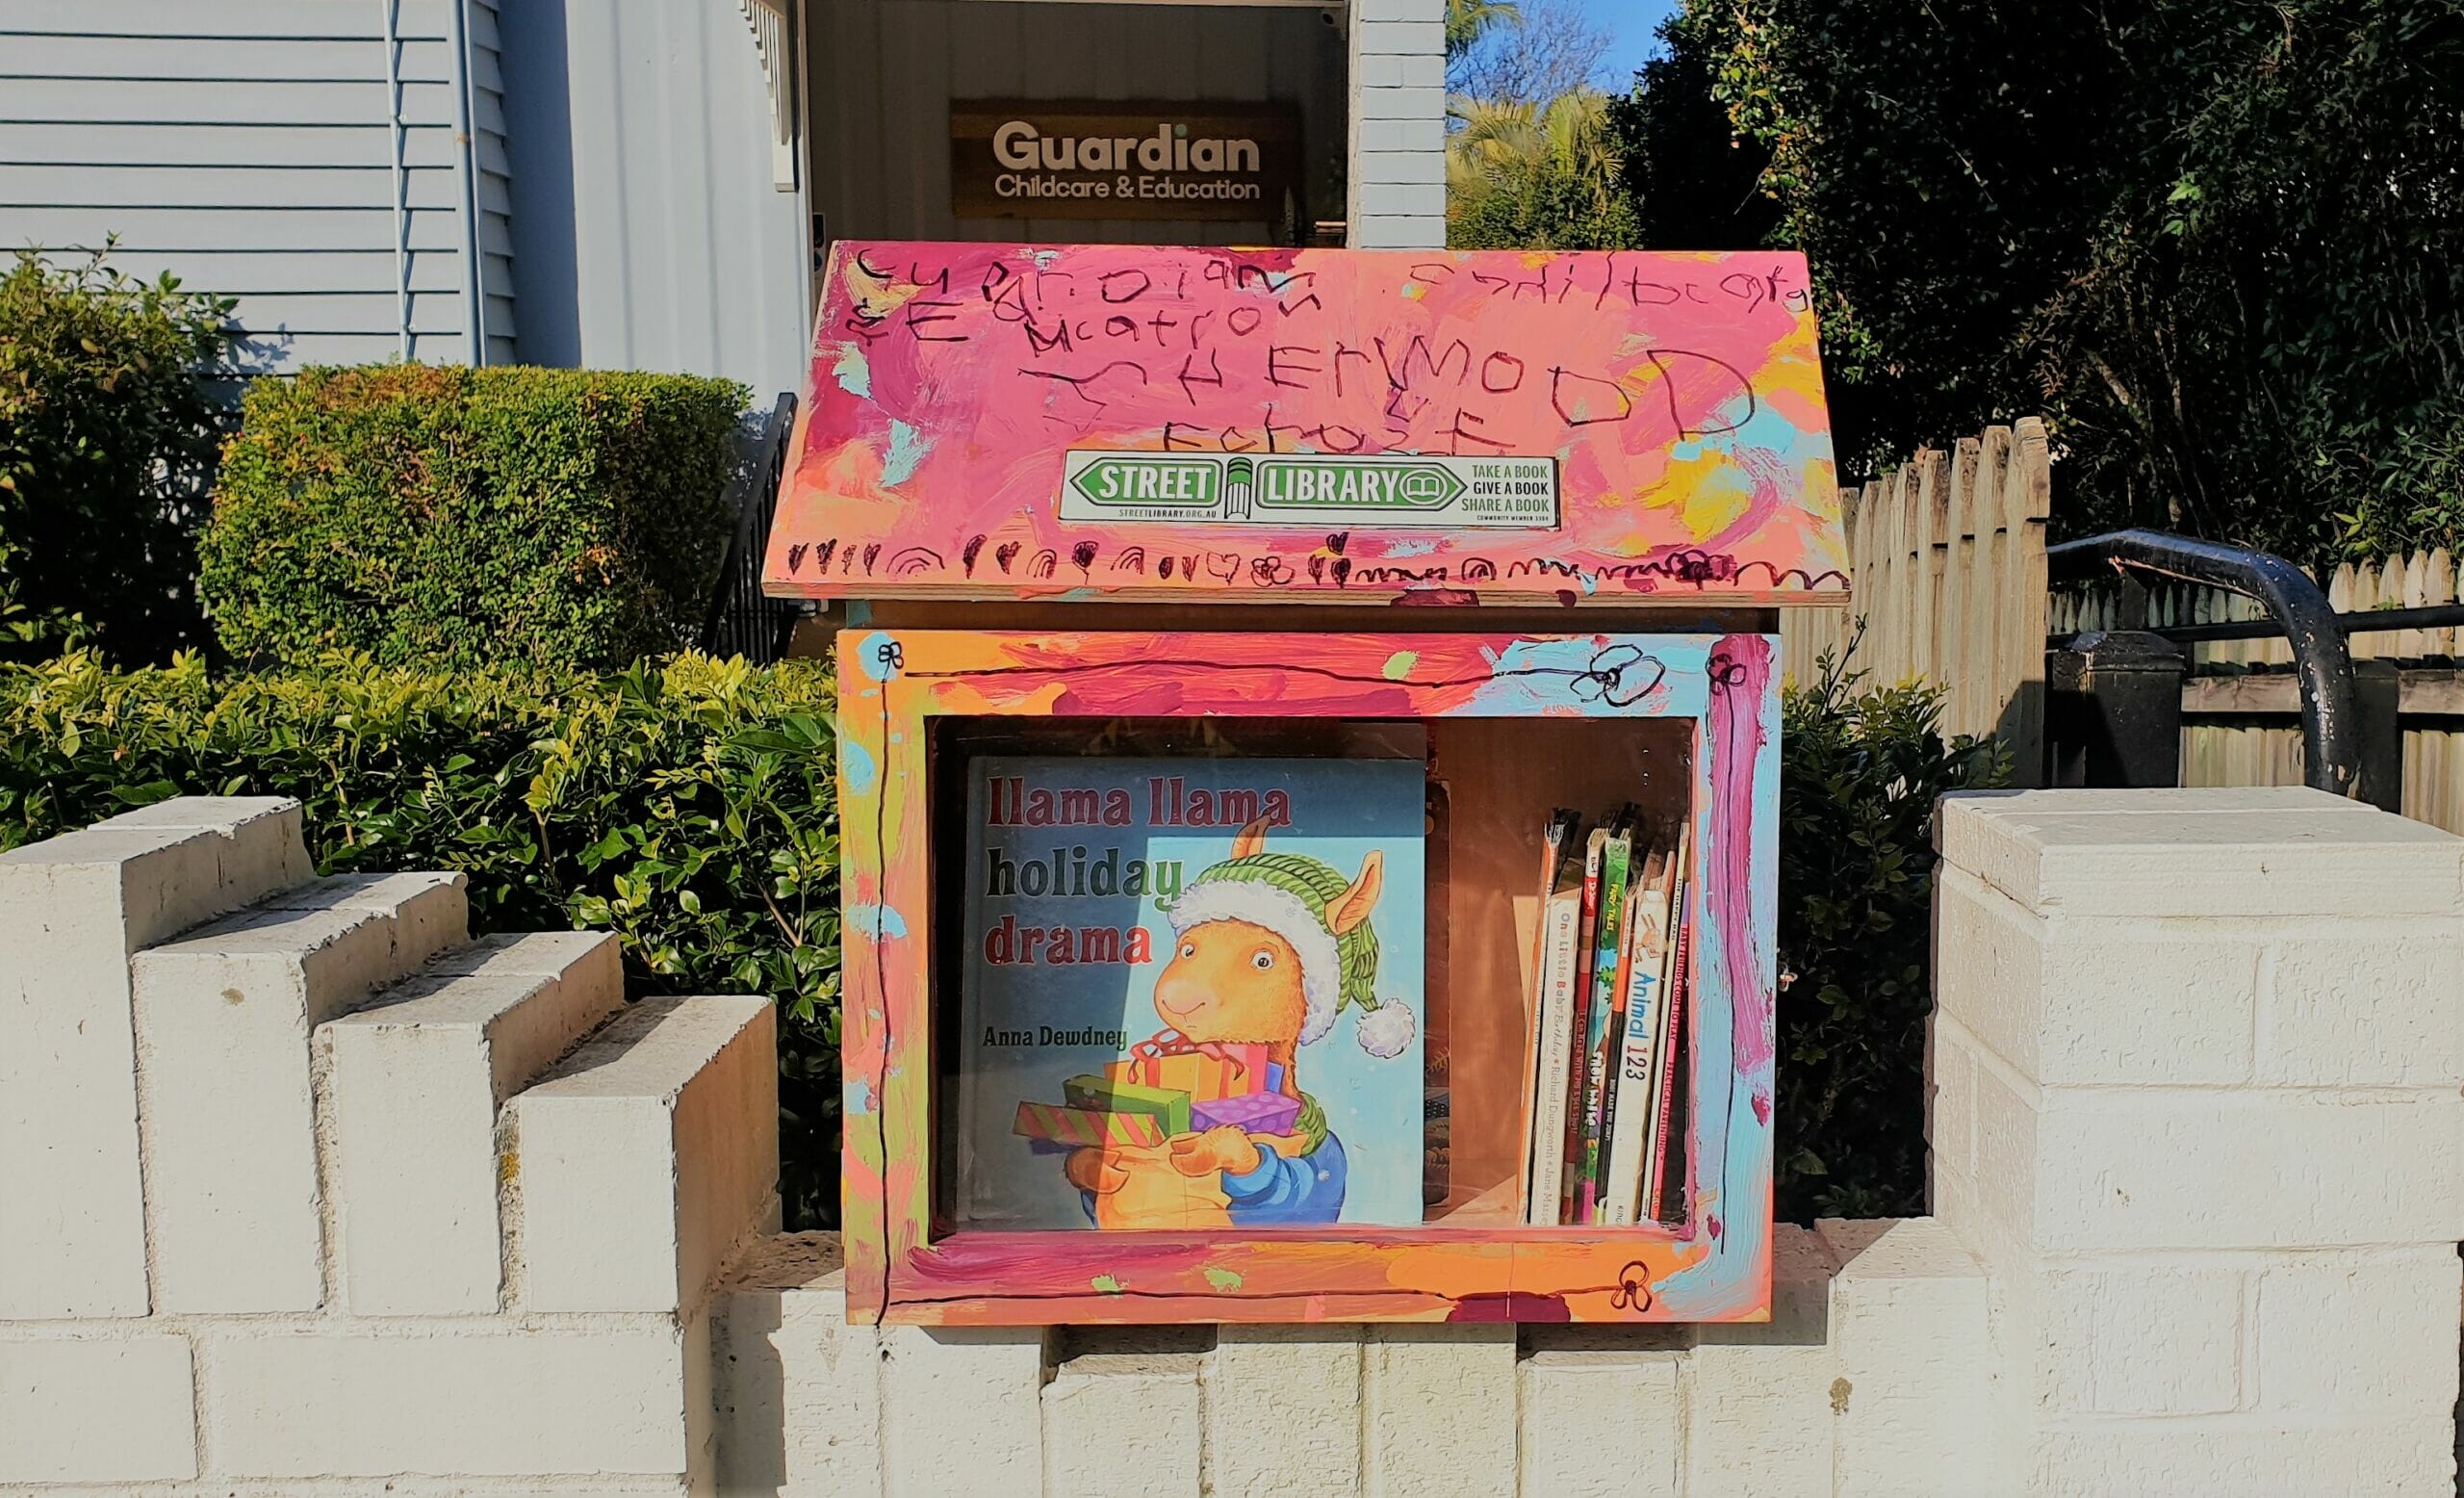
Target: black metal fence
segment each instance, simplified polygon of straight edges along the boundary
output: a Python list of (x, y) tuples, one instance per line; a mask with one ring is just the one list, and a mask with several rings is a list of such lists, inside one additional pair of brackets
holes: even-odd
[(802, 607), (794, 602), (770, 599), (762, 592), (761, 572), (786, 465), (797, 402), (793, 394), (782, 394), (752, 433), (729, 496), (737, 518), (734, 531), (717, 575), (700, 643), (705, 653), (724, 657), (740, 655), (754, 664), (767, 664), (783, 658)]
[[(2264, 553), (2146, 530), (2128, 530), (2059, 545), (2047, 550), (2049, 575), (2056, 584), (2117, 574), (2124, 582), (2118, 628), (2048, 638), (2046, 784), (2133, 787), (2177, 785), (2181, 765), (2182, 689), (2190, 642), (2282, 635), (2289, 643), (2297, 688), (2308, 785), (2401, 812), (2404, 747), (2398, 676), (2392, 660), (2353, 661), (2347, 634), (2464, 624), (2464, 605), (2338, 613), (2316, 582), (2284, 559)], [(2142, 577), (2176, 580), (2239, 593), (2264, 606), (2268, 619), (2149, 628)]]

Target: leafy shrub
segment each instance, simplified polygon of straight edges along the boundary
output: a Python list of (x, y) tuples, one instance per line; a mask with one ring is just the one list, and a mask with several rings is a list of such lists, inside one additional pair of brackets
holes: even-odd
[(837, 857), (831, 678), (812, 662), (758, 669), (693, 655), (606, 677), (418, 671), (338, 658), (314, 671), (215, 679), (192, 655), (167, 668), (112, 671), (90, 652), (34, 666), (0, 666), (0, 851), (175, 794), (279, 794), (302, 800), (311, 853), (324, 872), (444, 868), (466, 872), (475, 931), (597, 927), (619, 934), (633, 993), (749, 992), (775, 995), (782, 1014), (783, 1199), (790, 1224), (829, 1226), (836, 1215)]
[(24, 658), (77, 633), (76, 616), (104, 648), (126, 659), (160, 660), (201, 635), (191, 581), (190, 534), (227, 423), (208, 382), (228, 374), (230, 300), (182, 291), (173, 276), (143, 284), (116, 271), (99, 253), (74, 265), (54, 267), (24, 248), (0, 278), (0, 651)]
[(294, 380), (260, 379), (249, 389), (200, 546), (200, 590), (221, 645), (242, 661), (305, 663), (336, 649), (368, 653), (380, 662), (482, 667), (511, 659), (541, 666), (603, 669), (688, 645), (700, 624), (733, 519), (723, 504), (747, 389), (731, 381), (680, 375), (513, 368), (466, 369), (390, 365), (308, 371)]
[(1779, 1002), (1777, 1207), (1783, 1219), (1921, 1215), (1926, 1210), (1923, 1066), (1926, 1023), (1931, 1011), (1930, 964), (1934, 804), (1946, 791), (1997, 788), (2010, 780), (2010, 751), (1997, 741), (1962, 736), (1945, 744), (1938, 732), (1940, 692), (1923, 684), (1872, 689), (1826, 657), (1817, 683), (1785, 694), (1782, 741), (1779, 950), (1784, 988)]

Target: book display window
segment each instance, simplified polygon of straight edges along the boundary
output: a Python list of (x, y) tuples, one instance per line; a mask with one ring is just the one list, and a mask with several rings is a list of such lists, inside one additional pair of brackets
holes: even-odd
[[(865, 599), (836, 636), (843, 866), (844, 1209), (851, 1317), (944, 1324), (1369, 1320), (1756, 1320), (1769, 1314), (1780, 602), (1837, 596), (1836, 538), (1810, 316), (1764, 255), (1758, 292), (1715, 291), (1745, 257), (1526, 256), (841, 245), (769, 571), (773, 590)], [(1553, 353), (1562, 405), (1580, 357), (1605, 385), (1575, 412), (1656, 411), (1644, 425), (1498, 400), (1486, 426), (1515, 463), (1462, 460), (1463, 444), (1410, 443), (1419, 363), (1360, 390), (1281, 398), (1317, 435), (1186, 465), (1176, 417), (1116, 368), (1087, 374), (1072, 314), (1032, 326), (1068, 280), (1155, 321), (1286, 322), (1326, 349), (1406, 348), (1476, 389)], [(1553, 347), (1490, 315), (1511, 272), (1535, 286), (1532, 323), (1578, 291), (1619, 315), (1562, 322)], [(1206, 350), (1253, 399), (1306, 362), (1292, 344), (1244, 374), (1237, 340)], [(1661, 284), (1714, 289), (1717, 316), (1656, 312)], [(1350, 531), (1300, 530), (1276, 506), (1348, 504)], [(1384, 420), (1374, 464), (1346, 466), (1337, 431)], [(1532, 599), (1456, 585), (1506, 576), (1574, 583)], [(1141, 554), (1116, 587), (1097, 581), (1122, 549)], [(884, 564), (891, 541), (939, 559)]]

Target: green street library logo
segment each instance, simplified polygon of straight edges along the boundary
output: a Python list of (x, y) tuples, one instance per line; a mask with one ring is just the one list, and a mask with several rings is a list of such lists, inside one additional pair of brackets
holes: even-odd
[(1163, 454), (1131, 454), (1071, 452), (1070, 459), (1089, 458), (1084, 466), (1073, 465), (1066, 485), (1089, 504), (1105, 507), (1168, 510), (1184, 516), (1196, 509), (1216, 509), (1223, 489), (1223, 464), (1219, 458), (1182, 459)]
[(1249, 454), (1069, 450), (1065, 454), (1059, 518), (1105, 522), (1216, 523), (1299, 529), (1406, 527), (1554, 529), (1559, 521), (1555, 460), (1548, 457), (1411, 455)]

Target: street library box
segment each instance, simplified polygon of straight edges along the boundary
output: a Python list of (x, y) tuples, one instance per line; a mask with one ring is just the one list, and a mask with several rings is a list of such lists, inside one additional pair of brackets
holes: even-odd
[(1769, 1315), (1781, 607), (1845, 604), (1844, 546), (1804, 264), (1796, 255), (1301, 250), (844, 243), (835, 246), (764, 572), (771, 593), (824, 601), (836, 623), (843, 920), (843, 1225), (851, 1318), (926, 1324), (1386, 1321), (1753, 1321)]

